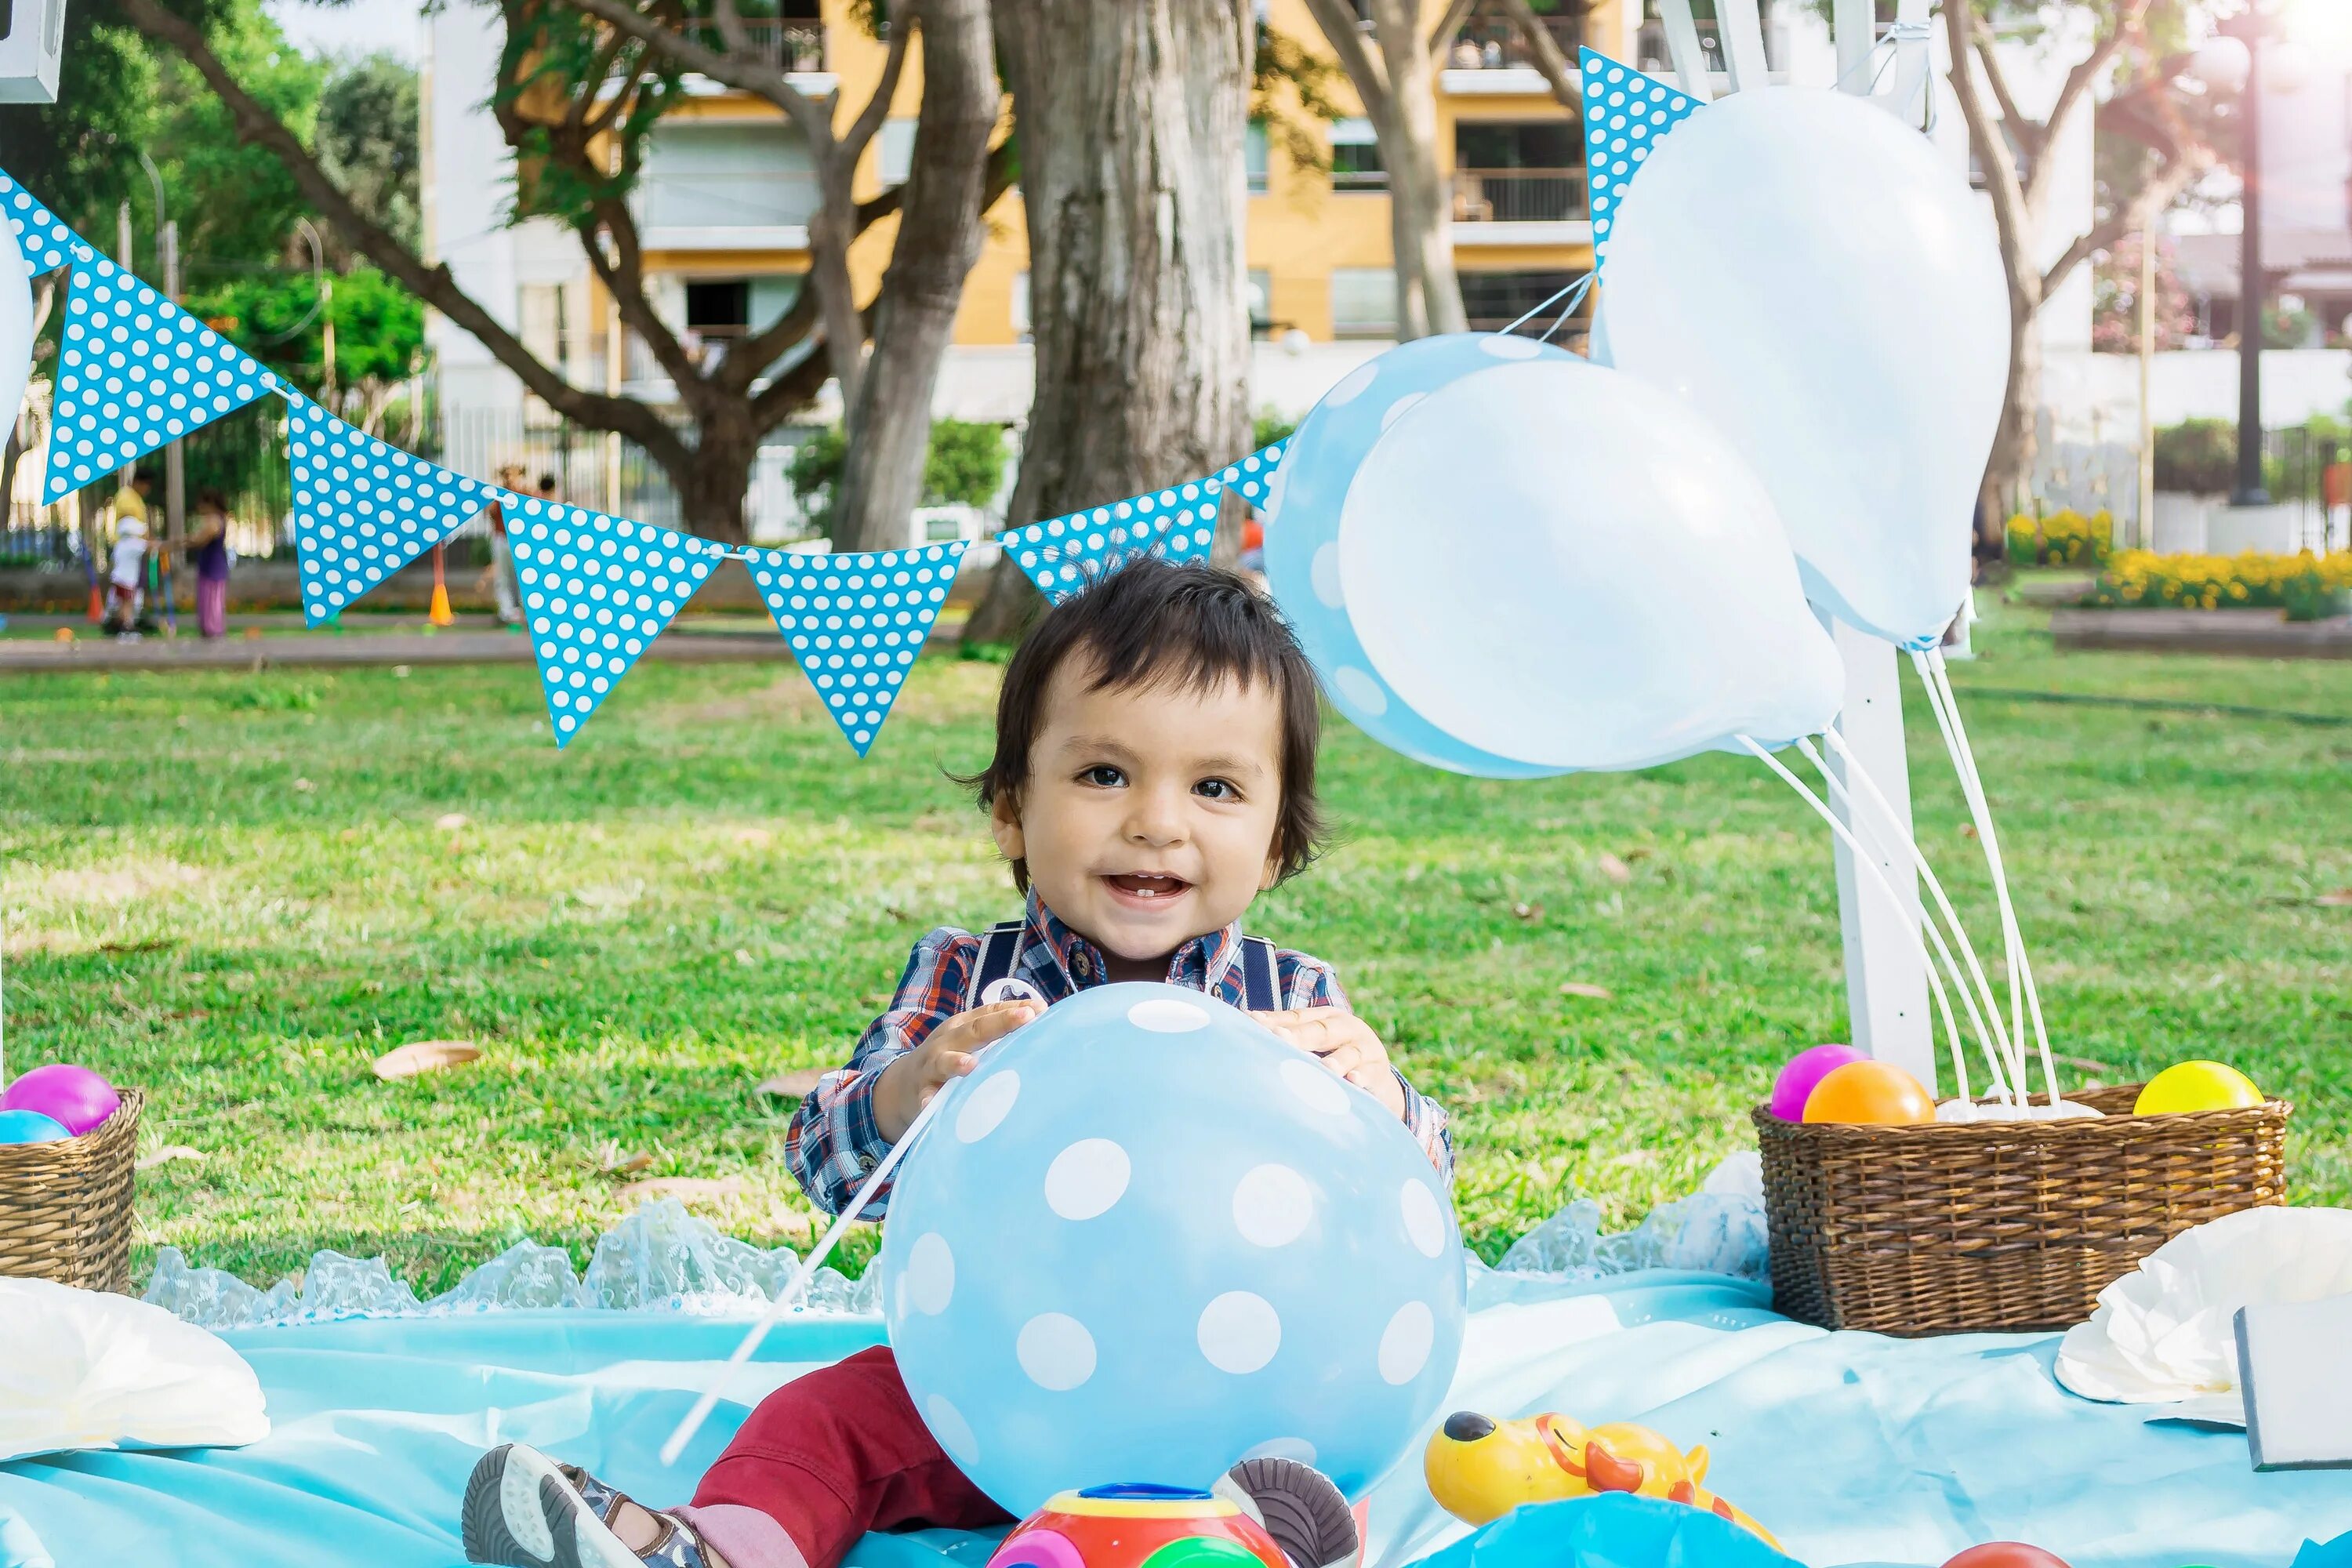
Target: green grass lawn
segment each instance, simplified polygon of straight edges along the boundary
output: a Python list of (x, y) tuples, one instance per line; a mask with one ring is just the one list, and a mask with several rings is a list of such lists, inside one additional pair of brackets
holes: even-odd
[[(770, 1074), (834, 1065), (886, 996), (922, 929), (997, 920), (1016, 905), (970, 802), (942, 773), (983, 761), (996, 666), (938, 658), (921, 664), (873, 757), (856, 762), (792, 666), (642, 666), (566, 753), (551, 746), (536, 680), (526, 668), (0, 678), (0, 813), (10, 1065), (76, 1058), (152, 1092), (142, 1144), (202, 1150), (141, 1177), (140, 1268), (160, 1243), (265, 1283), (321, 1247), (385, 1256), (425, 1291), (526, 1235), (583, 1247), (626, 1212), (621, 1184), (651, 1176), (740, 1177), (740, 1190), (697, 1205), (730, 1231), (770, 1243), (805, 1236), (808, 1210), (780, 1159), (790, 1103), (753, 1092)], [(1259, 905), (1256, 929), (1329, 958), (1414, 1079), (1455, 1111), (1465, 1228), (1487, 1257), (1571, 1196), (1592, 1195), (1625, 1225), (1752, 1140), (1744, 1115), (1787, 1053), (1846, 1031), (1829, 841), (1803, 807), (1754, 762), (1716, 755), (1637, 774), (1501, 784), (1421, 770), (1335, 722), (1326, 755), (1328, 801), (1348, 837), (1323, 864)], [(2351, 1199), (2352, 910), (2320, 900), (2352, 884), (2352, 728), (1980, 699), (1969, 707), (2056, 1045), (2087, 1076), (2117, 1082), (2191, 1055), (2227, 1058), (2298, 1103), (2291, 1174), (2300, 1200)], [(2352, 716), (2347, 666), (2053, 654), (2035, 617), (2014, 610), (1979, 628), (1987, 657), (1958, 678), (1973, 685), (2242, 704)], [(1999, 946), (1982, 868), (1916, 693), (1911, 733), (1922, 837), (1984, 943)], [(389, 1084), (368, 1071), (378, 1052), (422, 1038), (471, 1039), (486, 1053), (474, 1066)]]

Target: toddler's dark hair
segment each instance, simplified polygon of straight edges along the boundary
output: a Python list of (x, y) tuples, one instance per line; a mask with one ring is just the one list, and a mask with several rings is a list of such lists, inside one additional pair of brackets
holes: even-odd
[[(974, 787), (983, 811), (1001, 798), (1016, 799), (1028, 780), (1030, 751), (1043, 721), (1044, 697), (1053, 676), (1073, 654), (1092, 658), (1096, 689), (1133, 690), (1161, 684), (1200, 693), (1227, 681), (1271, 687), (1281, 705), (1280, 805), (1272, 850), (1282, 880), (1305, 868), (1320, 850), (1326, 831), (1314, 782), (1319, 733), (1318, 689), (1312, 668), (1277, 610), (1235, 573), (1201, 563), (1176, 564), (1146, 555), (1125, 564), (1047, 610), (1020, 644), (1007, 668), (998, 700), (994, 756), (983, 773), (957, 780)], [(1028, 889), (1026, 861), (1013, 860), (1015, 888)]]

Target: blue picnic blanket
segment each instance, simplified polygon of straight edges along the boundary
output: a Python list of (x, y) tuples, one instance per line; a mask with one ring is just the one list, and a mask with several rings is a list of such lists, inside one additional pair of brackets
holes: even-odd
[[(1652, 1271), (1575, 1284), (1529, 1276), (1484, 1275), (1452, 1404), (1501, 1415), (1557, 1408), (1589, 1423), (1634, 1419), (1715, 1454), (1711, 1485), (1769, 1526), (1801, 1563), (1933, 1565), (1986, 1539), (2030, 1540), (2084, 1568), (2289, 1568), (2304, 1543), (2352, 1533), (2352, 1472), (2252, 1473), (2243, 1433), (2190, 1427), (2147, 1410), (2079, 1401), (2053, 1382), (2053, 1336), (1969, 1336), (1916, 1341), (1815, 1331), (1772, 1315), (1763, 1288), (1718, 1276)], [(508, 1439), (530, 1442), (655, 1504), (683, 1500), (751, 1403), (783, 1381), (881, 1339), (877, 1319), (800, 1316), (774, 1332), (676, 1471), (659, 1465), (657, 1447), (739, 1339), (742, 1321), (665, 1312), (565, 1310), (360, 1320), (236, 1331), (225, 1335), (258, 1372), (275, 1426), (268, 1439), (242, 1450), (79, 1454), (0, 1465), (0, 1568), (137, 1563), (145, 1568), (314, 1568), (322, 1561), (393, 1568), (445, 1568), (462, 1560), (456, 1531), (459, 1489), (480, 1449)], [(1637, 1531), (1674, 1531), (1675, 1516), (1617, 1500), (1525, 1510), (1475, 1538), (1435, 1509), (1411, 1459), (1372, 1493), (1371, 1566), (1395, 1568), (1445, 1551), (1436, 1568), (1659, 1568), (1733, 1562), (1692, 1545), (1643, 1547)], [(855, 1568), (978, 1568), (989, 1541), (930, 1532), (866, 1540)], [(2352, 1560), (2350, 1549), (2306, 1553), (2303, 1568)]]

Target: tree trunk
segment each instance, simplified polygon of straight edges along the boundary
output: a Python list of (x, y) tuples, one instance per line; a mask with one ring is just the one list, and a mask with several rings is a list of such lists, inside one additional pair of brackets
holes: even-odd
[[(1243, 0), (1001, 0), (995, 14), (1003, 65), (1016, 100), (1031, 258), (1030, 292), (1037, 384), (1008, 522), (1016, 526), (1211, 472), (1245, 451), (1250, 429), (1246, 386), (1249, 332), (1244, 294), (1243, 151), (1254, 12)], [(1004, 564), (965, 633), (974, 642), (1008, 640), (1034, 603), (1018, 572)]]
[(2038, 451), (2038, 422), (2042, 394), (2042, 356), (2038, 317), (2040, 300), (2020, 298), (2023, 290), (2012, 289), (2011, 345), (2002, 413), (1988, 463), (1979, 510), (1979, 552), (1997, 556), (2005, 547), (2007, 517), (2018, 508), (2033, 475)]
[(968, 275), (979, 254), (983, 231), (982, 195), (990, 142), (1001, 102), (987, 0), (925, 0), (914, 8), (923, 55), (923, 90), (912, 161), (889, 268), (882, 286), (872, 345), (845, 429), (851, 434), (835, 509), (835, 548), (845, 551), (883, 550), (903, 546), (908, 516), (920, 500), (933, 395)]
[(719, 425), (705, 423), (690, 461), (681, 469), (667, 469), (680, 507), (680, 525), (684, 531), (729, 546), (748, 543), (746, 502), (761, 439), (747, 419)]
[(1378, 132), (1389, 177), (1400, 339), (1465, 331), (1465, 318), (1454, 261), (1451, 232), (1452, 190), (1437, 157), (1434, 67), (1421, 25), (1420, 5), (1407, 0), (1374, 0), (1378, 34), (1389, 86)]

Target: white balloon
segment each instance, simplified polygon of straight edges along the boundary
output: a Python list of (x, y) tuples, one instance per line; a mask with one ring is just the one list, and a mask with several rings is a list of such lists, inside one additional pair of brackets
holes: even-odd
[(1339, 523), (1338, 572), (1351, 625), (1379, 674), (1418, 714), (1465, 744), (1532, 765), (1567, 769), (1635, 769), (1715, 747), (1743, 732), (1776, 744), (1824, 729), (1840, 707), (1843, 676), (1833, 645), (1809, 609), (1769, 494), (1728, 444), (1673, 395), (1605, 368), (1566, 357), (1502, 364), (1441, 386), (1406, 410), (1370, 450), (1347, 493)]
[(1606, 274), (1607, 348), (1616, 367), (1676, 394), (1708, 417), (1753, 467), (1775, 500), (1812, 598), (1841, 619), (1898, 643), (1940, 634), (1967, 595), (1975, 502), (2003, 402), (2010, 340), (2008, 296), (1992, 226), (1960, 171), (1895, 118), (1853, 96), (1811, 89), (1770, 88), (1739, 93), (1689, 117), (1645, 161), (1618, 207)]
[[(0, 436), (15, 426), (32, 365), (34, 327), (29, 273), (12, 224), (0, 217)], [(9, 498), (0, 497), (0, 507), (5, 507)]]

